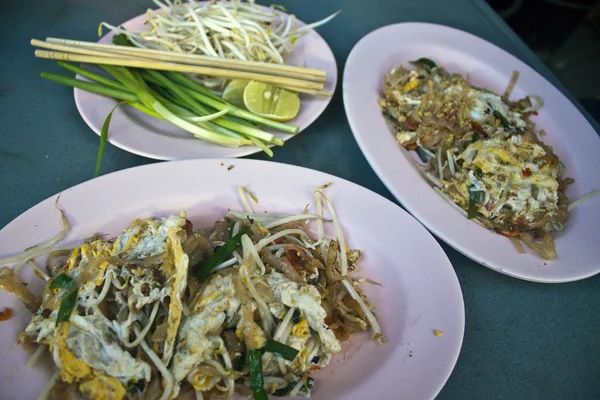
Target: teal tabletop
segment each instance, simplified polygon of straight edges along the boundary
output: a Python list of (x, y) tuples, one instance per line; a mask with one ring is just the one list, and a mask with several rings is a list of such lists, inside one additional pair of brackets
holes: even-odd
[[(440, 242), (454, 266), (462, 287), (466, 312), (464, 343), (455, 369), (439, 395), (439, 399), (600, 399), (600, 276), (569, 284), (537, 284), (510, 278), (483, 267)], [(4, 226), (21, 213), (47, 197), (93, 177), (99, 140), (78, 114), (71, 89), (40, 79), (41, 71), (62, 72), (53, 62), (34, 58), (30, 38), (60, 37), (96, 41), (99, 21), (120, 23), (140, 14), (153, 5), (149, 0), (111, 0), (97, 1), (75, 0), (4, 2), (0, 23), (0, 227)], [(538, 71), (567, 95), (572, 98), (530, 50), (484, 1), (476, 0), (373, 0), (368, 2), (356, 0), (277, 0), (304, 21), (315, 21), (342, 8), (342, 14), (318, 30), (332, 48), (341, 75), (350, 50), (364, 35), (381, 26), (404, 21), (432, 22), (458, 28), (479, 36), (505, 49)], [(304, 166), (336, 175), (357, 183), (395, 201), (367, 163), (354, 140), (344, 113), (340, 83), (329, 107), (313, 125), (275, 152), (274, 161)], [(102, 172), (107, 173), (154, 162), (109, 145), (106, 150)], [(267, 159), (266, 155), (258, 154), (248, 158)], [(599, 125), (591, 121), (597, 132)]]

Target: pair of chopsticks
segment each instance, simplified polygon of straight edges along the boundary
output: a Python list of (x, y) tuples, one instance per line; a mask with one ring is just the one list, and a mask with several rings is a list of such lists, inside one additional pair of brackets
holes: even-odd
[(31, 39), (31, 45), (53, 51), (35, 50), (35, 57), (42, 58), (96, 64), (113, 65), (197, 74), (228, 79), (244, 79), (258, 81), (274, 85), (297, 92), (331, 97), (331, 93), (324, 90), (324, 85), (327, 81), (326, 72), (321, 70), (303, 67), (252, 61), (246, 61), (159, 50), (55, 38), (47, 38), (46, 41)]

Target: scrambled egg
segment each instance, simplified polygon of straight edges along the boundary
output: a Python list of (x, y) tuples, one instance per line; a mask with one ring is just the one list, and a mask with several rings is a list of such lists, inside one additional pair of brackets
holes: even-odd
[[(240, 306), (240, 301), (235, 295), (235, 288), (231, 275), (224, 277), (214, 274), (200, 296), (192, 307), (190, 315), (184, 319), (179, 332), (178, 341), (173, 358), (171, 370), (176, 384), (171, 397), (176, 397), (179, 391), (179, 385), (194, 368), (206, 359), (210, 359), (213, 353), (219, 346), (219, 342), (213, 335), (219, 336), (218, 330), (224, 323), (227, 318), (232, 318)], [(200, 377), (191, 377), (192, 383), (201, 386)]]
[[(108, 343), (102, 340), (100, 344), (95, 341), (99, 338), (91, 336), (90, 332), (81, 330), (72, 323), (62, 322), (55, 337), (50, 341), (51, 348), (55, 362), (60, 369), (62, 381), (70, 383), (78, 383), (81, 391), (85, 396), (94, 400), (120, 400), (124, 398), (126, 391), (124, 385), (132, 379), (150, 379), (150, 368), (146, 363), (133, 359), (129, 353), (124, 352), (114, 343)], [(108, 367), (112, 367), (111, 372), (107, 371)], [(118, 379), (114, 374), (122, 375)], [(89, 322), (83, 324), (89, 327)], [(118, 358), (110, 358), (118, 355)]]
[(181, 240), (174, 228), (170, 228), (167, 242), (169, 257), (163, 265), (172, 265), (174, 270), (170, 278), (172, 287), (170, 299), (167, 337), (163, 352), (163, 363), (169, 364), (173, 351), (174, 344), (181, 320), (182, 312), (182, 296), (187, 286), (188, 265), (189, 261), (188, 256), (184, 253)]
[[(519, 136), (506, 139), (497, 137), (472, 143), (457, 159), (464, 160), (462, 171), (456, 176), (458, 191), (452, 191), (450, 187), (444, 191), (454, 198), (463, 208), (467, 209), (469, 192), (474, 188), (485, 192), (485, 200), (478, 211), (491, 220), (496, 220), (504, 224), (512, 224), (534, 227), (546, 214), (552, 215), (558, 211), (558, 165), (550, 160), (542, 147), (534, 143), (511, 139)], [(479, 170), (482, 176), (477, 176)]]
[(288, 307), (296, 307), (301, 311), (311, 329), (318, 334), (322, 344), (322, 349), (324, 353), (330, 355), (338, 352), (342, 349), (340, 343), (324, 321), (327, 315), (326, 311), (321, 305), (321, 295), (313, 285), (295, 283), (287, 279), (283, 274), (273, 271), (267, 277), (268, 284), (274, 291), (275, 299)]

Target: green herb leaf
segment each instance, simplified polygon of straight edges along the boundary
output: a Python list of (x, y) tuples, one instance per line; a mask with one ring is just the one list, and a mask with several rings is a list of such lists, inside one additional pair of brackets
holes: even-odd
[(105, 149), (108, 139), (108, 131), (111, 119), (114, 112), (121, 105), (129, 103), (128, 101), (124, 101), (116, 104), (106, 118), (101, 129), (100, 144), (98, 152), (95, 173), (94, 177), (98, 177), (100, 174), (100, 170)]
[(234, 360), (232, 367), (236, 371), (241, 372), (244, 368), (247, 362), (247, 360), (245, 357), (241, 356)]
[(497, 110), (494, 110), (493, 113), (494, 117), (495, 117), (500, 120), (504, 128), (508, 130), (513, 133), (520, 133), (520, 130), (519, 130), (513, 126), (509, 120), (501, 113)]
[(395, 121), (397, 119), (393, 112), (388, 108), (384, 108), (383, 110), (382, 108), (382, 112), (384, 116)]
[(264, 351), (272, 353), (279, 357), (284, 359), (288, 361), (293, 361), (299, 352), (297, 349), (293, 348), (282, 343), (272, 339), (268, 339), (263, 349)]
[(429, 69), (433, 69), (437, 67), (437, 65), (435, 62), (428, 58), (419, 58), (418, 60), (414, 61), (413, 61), (410, 63), (416, 64), (420, 64), (425, 66)]
[(474, 166), (473, 170), (476, 177), (480, 179), (483, 177), (483, 171), (478, 166)]
[(69, 321), (72, 313), (76, 305), (77, 301), (77, 297), (78, 291), (75, 289), (68, 293), (62, 301), (59, 308), (56, 321), (56, 326), (58, 326), (59, 322)]
[(211, 274), (216, 266), (225, 261), (228, 256), (240, 246), (242, 236), (249, 233), (250, 229), (247, 227), (242, 229), (234, 236), (227, 241), (224, 245), (217, 249), (209, 259), (194, 271), (194, 275), (198, 281), (202, 282), (204, 280)]
[(123, 33), (116, 35), (113, 38), (113, 43), (116, 45), (136, 47), (130, 40), (127, 36), (126, 34)]
[(258, 350), (252, 350), (248, 352), (248, 358), (250, 366), (250, 381), (253, 394), (253, 398), (256, 400), (269, 400), (266, 392), (264, 389), (264, 379), (262, 371), (262, 363), (261, 359), (262, 355), (262, 352)]
[[(478, 209), (478, 204), (483, 202), (485, 199), (485, 192), (481, 190), (470, 190), (469, 192), (468, 215), (467, 214), (468, 219), (472, 219), (476, 217)], [(471, 189), (475, 187), (471, 186)]]
[(60, 289), (64, 289), (67, 285), (67, 284), (73, 280), (71, 277), (63, 273), (61, 273), (53, 279), (49, 287), (52, 290)]
[(472, 143), (474, 143), (479, 140), (480, 140), (480, 134), (478, 132), (474, 132), (472, 136)]

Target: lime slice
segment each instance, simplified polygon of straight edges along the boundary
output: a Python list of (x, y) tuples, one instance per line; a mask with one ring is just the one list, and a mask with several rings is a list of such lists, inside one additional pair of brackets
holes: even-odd
[(282, 121), (287, 121), (292, 119), (297, 115), (300, 108), (300, 100), (297, 94), (262, 82), (251, 81), (245, 88), (243, 97), (246, 108), (253, 113), (273, 120)]
[(244, 103), (244, 91), (246, 87), (250, 82), (249, 80), (239, 79), (233, 79), (227, 86), (222, 94), (222, 98), (226, 101), (238, 107), (245, 109), (246, 107)]

